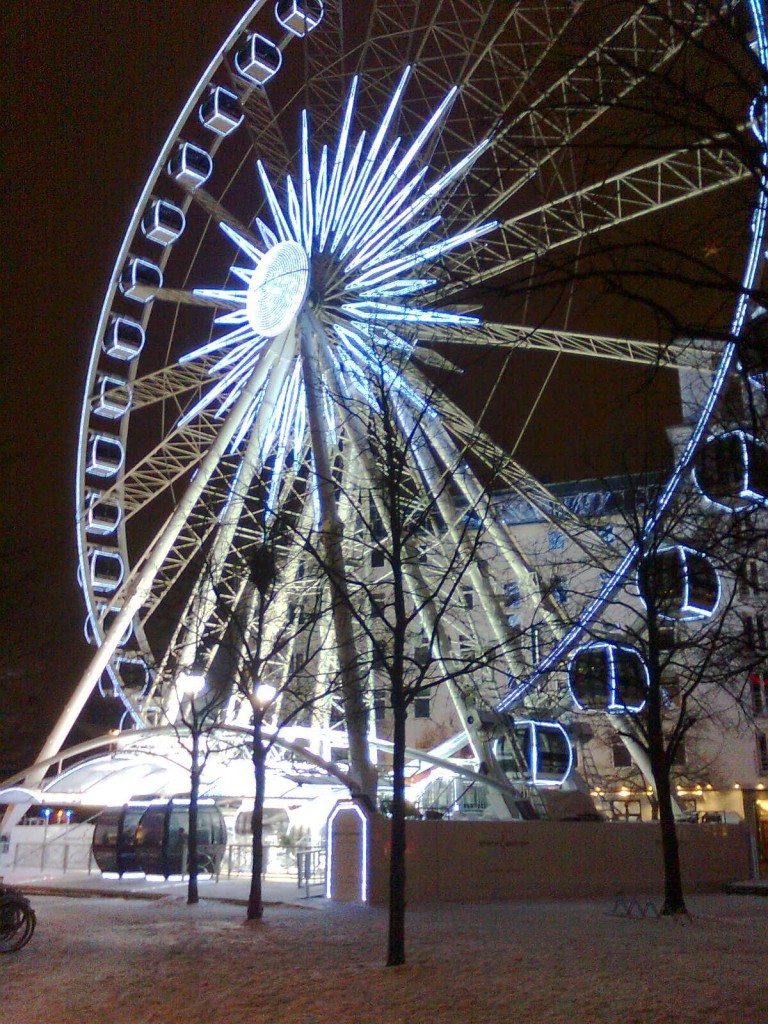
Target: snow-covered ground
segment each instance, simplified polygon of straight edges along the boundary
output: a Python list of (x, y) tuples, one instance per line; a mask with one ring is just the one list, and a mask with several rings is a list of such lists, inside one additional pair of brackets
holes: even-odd
[(419, 908), (408, 913), (408, 964), (395, 970), (385, 968), (386, 914), (383, 910), (313, 901), (301, 906), (268, 906), (263, 924), (245, 927), (243, 907), (208, 900), (190, 909), (180, 896), (151, 900), (33, 896), (39, 924), (31, 944), (17, 954), (0, 957), (0, 1020), (5, 1024), (290, 1024), (562, 1024), (766, 1024), (768, 1020), (768, 900), (758, 897), (714, 895), (690, 898), (691, 920), (624, 919), (611, 916), (611, 902), (549, 902)]

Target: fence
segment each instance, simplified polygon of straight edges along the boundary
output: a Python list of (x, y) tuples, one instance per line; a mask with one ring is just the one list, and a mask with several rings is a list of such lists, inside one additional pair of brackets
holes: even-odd
[(79, 841), (66, 841), (56, 840), (48, 843), (17, 843), (13, 846), (12, 869), (34, 868), (41, 870), (57, 871), (64, 874), (70, 871), (87, 871), (89, 875), (95, 867), (90, 843)]
[[(90, 843), (57, 838), (48, 842), (14, 843), (10, 868), (14, 870), (26, 868), (63, 874), (70, 872), (97, 871)], [(268, 843), (263, 848), (262, 877), (296, 879), (298, 888), (307, 897), (322, 894), (325, 886), (326, 852), (324, 847), (297, 850)], [(227, 846), (218, 877), (231, 878), (250, 874), (252, 869), (252, 848), (250, 843), (234, 843)]]
[[(297, 878), (299, 888), (324, 884), (325, 878), (325, 847), (295, 850), (289, 847), (266, 843), (263, 848), (262, 877)], [(228, 845), (222, 862), (220, 874), (228, 879), (243, 874), (250, 875), (252, 868), (252, 848), (250, 843), (235, 843)]]

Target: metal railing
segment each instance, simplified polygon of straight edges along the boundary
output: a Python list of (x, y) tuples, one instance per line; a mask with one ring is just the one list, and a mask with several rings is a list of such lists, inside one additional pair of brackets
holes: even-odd
[(57, 871), (63, 874), (72, 871), (87, 871), (89, 875), (95, 866), (90, 843), (57, 840), (47, 843), (17, 843), (13, 846), (12, 869), (34, 868), (42, 871), (47, 870)]
[(299, 891), (303, 891), (306, 898), (313, 896), (321, 896), (325, 894), (326, 872), (326, 847), (309, 848), (296, 851), (297, 883)]

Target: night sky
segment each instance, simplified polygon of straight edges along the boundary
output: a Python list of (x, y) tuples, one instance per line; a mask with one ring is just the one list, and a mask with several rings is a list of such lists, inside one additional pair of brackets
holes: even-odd
[(17, 736), (0, 754), (0, 762), (9, 763), (19, 745), (38, 744), (57, 713), (63, 696), (73, 688), (89, 652), (82, 637), (83, 605), (75, 577), (74, 504), (75, 450), (87, 359), (101, 302), (125, 226), (159, 148), (180, 107), (221, 40), (243, 9), (239, 0), (223, 0), (215, 5), (181, 0), (101, 0), (100, 4), (64, 5), (45, 2), (33, 4), (16, 3), (7, 8), (3, 95), (11, 108), (4, 111), (4, 254), (2, 443), (2, 539), (5, 573), (1, 609), (0, 725), (10, 722), (9, 709), (21, 705), (34, 715), (40, 735)]

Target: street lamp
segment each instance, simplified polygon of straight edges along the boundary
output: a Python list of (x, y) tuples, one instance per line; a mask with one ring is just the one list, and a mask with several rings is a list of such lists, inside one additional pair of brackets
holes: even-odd
[(197, 663), (190, 666), (182, 668), (177, 675), (175, 680), (176, 688), (181, 696), (197, 697), (205, 687), (206, 683), (206, 678), (203, 666)]
[(255, 700), (258, 707), (262, 712), (266, 710), (269, 705), (273, 702), (277, 694), (277, 690), (273, 685), (266, 683), (260, 683), (255, 686), (254, 693)]

